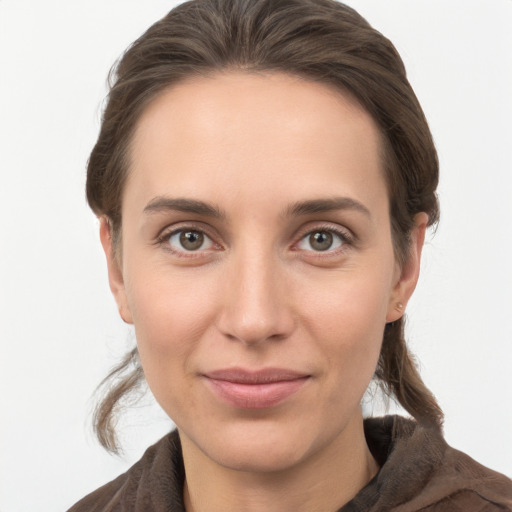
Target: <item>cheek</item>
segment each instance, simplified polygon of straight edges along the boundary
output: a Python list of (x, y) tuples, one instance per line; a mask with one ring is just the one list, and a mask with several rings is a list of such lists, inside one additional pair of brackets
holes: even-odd
[(385, 274), (380, 275), (376, 272), (367, 272), (363, 275), (358, 273), (340, 275), (328, 285), (309, 295), (303, 310), (308, 311), (306, 324), (312, 338), (316, 339), (328, 360), (328, 364), (331, 369), (330, 376), (333, 380), (341, 381), (344, 388), (350, 387), (357, 393), (364, 392), (373, 375), (379, 357), (385, 324), (390, 290), (389, 279)]
[[(212, 324), (214, 315), (213, 306), (215, 302), (210, 295), (210, 287), (199, 279), (174, 275), (167, 269), (162, 272), (155, 270), (136, 273), (130, 273), (131, 278), (127, 284), (128, 303), (131, 311), (141, 360), (149, 386), (158, 398), (158, 388), (164, 389), (172, 378), (173, 386), (179, 385), (179, 378), (188, 372), (190, 359), (204, 332)], [(201, 282), (201, 290), (197, 289)]]
[(358, 339), (357, 333), (381, 331), (385, 323), (391, 289), (391, 277), (389, 273), (370, 270), (367, 268), (350, 272), (341, 272), (321, 281), (309, 285), (306, 283), (302, 295), (304, 297), (302, 309), (311, 313), (308, 315), (311, 326), (316, 326), (333, 335), (342, 335), (350, 339)]

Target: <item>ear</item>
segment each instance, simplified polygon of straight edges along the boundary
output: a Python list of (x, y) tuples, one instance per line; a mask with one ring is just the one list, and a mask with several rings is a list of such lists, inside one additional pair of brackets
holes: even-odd
[(116, 252), (113, 243), (110, 220), (105, 216), (100, 217), (100, 218), (100, 238), (107, 261), (108, 275), (110, 288), (117, 304), (120, 315), (124, 322), (129, 323), (133, 323), (131, 313), (128, 304), (124, 282), (120, 260), (120, 258), (116, 256)]
[(414, 226), (410, 235), (410, 242), (408, 258), (401, 268), (397, 263), (397, 268), (394, 286), (390, 298), (386, 320), (389, 323), (397, 320), (403, 316), (407, 302), (408, 302), (416, 286), (419, 276), (421, 257), (428, 221), (428, 215), (423, 212), (416, 214), (414, 221)]

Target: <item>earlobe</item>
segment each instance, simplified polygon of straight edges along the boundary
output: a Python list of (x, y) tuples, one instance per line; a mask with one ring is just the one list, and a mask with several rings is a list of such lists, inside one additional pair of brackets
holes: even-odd
[(116, 251), (113, 242), (110, 220), (105, 216), (99, 218), (100, 224), (100, 238), (103, 249), (105, 253), (107, 264), (109, 282), (110, 288), (118, 307), (119, 313), (123, 321), (130, 324), (133, 323), (131, 313), (128, 305), (123, 275), (120, 260), (116, 255)]
[(406, 261), (402, 267), (398, 268), (398, 278), (395, 284), (389, 301), (386, 322), (394, 322), (403, 316), (407, 302), (408, 302), (416, 286), (419, 276), (421, 257), (428, 221), (428, 215), (423, 212), (416, 214), (414, 221), (414, 226), (410, 235), (410, 244), (409, 253)]

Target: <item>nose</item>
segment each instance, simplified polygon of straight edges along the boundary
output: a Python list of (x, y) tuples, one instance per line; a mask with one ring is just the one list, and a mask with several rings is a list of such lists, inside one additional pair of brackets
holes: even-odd
[(225, 276), (223, 300), (218, 322), (218, 327), (221, 332), (230, 339), (239, 341), (247, 345), (252, 345), (271, 340), (281, 340), (287, 338), (294, 329), (294, 319), (290, 295), (287, 291), (286, 280), (286, 272), (278, 258), (262, 251), (253, 251), (250, 255), (246, 254), (234, 255), (229, 267), (229, 273)]

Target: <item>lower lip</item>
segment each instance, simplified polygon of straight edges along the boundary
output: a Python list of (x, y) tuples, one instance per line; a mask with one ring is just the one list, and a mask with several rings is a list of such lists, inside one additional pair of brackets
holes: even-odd
[(310, 377), (304, 377), (290, 380), (258, 384), (246, 384), (222, 380), (207, 378), (211, 388), (222, 400), (235, 407), (247, 409), (263, 409), (275, 406), (282, 402), (300, 389)]

